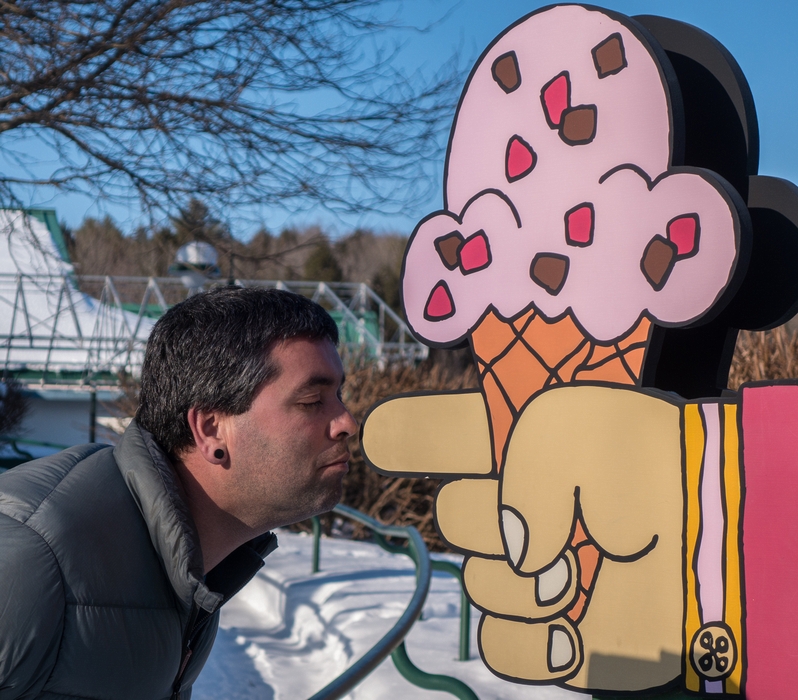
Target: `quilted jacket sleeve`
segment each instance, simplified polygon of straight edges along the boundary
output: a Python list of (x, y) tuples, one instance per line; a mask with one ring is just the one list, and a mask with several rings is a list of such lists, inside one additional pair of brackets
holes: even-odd
[(0, 699), (5, 700), (26, 700), (38, 697), (50, 674), (56, 659), (64, 625), (64, 590), (59, 566), (47, 543), (33, 530), (13, 518), (0, 513)]

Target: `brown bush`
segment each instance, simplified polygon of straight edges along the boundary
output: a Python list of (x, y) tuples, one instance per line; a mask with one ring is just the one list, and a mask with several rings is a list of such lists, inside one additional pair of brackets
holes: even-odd
[(729, 376), (729, 388), (736, 390), (742, 383), (752, 381), (785, 379), (798, 377), (798, 334), (789, 331), (784, 325), (769, 331), (759, 332), (741, 331), (738, 338)]
[[(387, 524), (412, 525), (418, 528), (431, 550), (439, 551), (445, 548), (435, 529), (432, 517), (434, 496), (440, 480), (384, 477), (373, 472), (365, 465), (357, 441), (353, 448), (350, 474), (346, 478), (343, 502)], [(359, 422), (372, 404), (391, 395), (405, 392), (449, 390), (478, 387), (476, 373), (465, 355), (438, 350), (433, 361), (418, 368), (390, 368), (383, 370), (373, 367), (357, 370), (348, 376), (344, 399)], [(798, 376), (798, 335), (781, 327), (765, 332), (740, 332), (730, 372), (729, 387), (736, 390), (743, 382), (792, 378)], [(356, 537), (364, 536), (362, 529), (356, 526), (350, 533)], [(325, 525), (330, 528), (332, 520), (327, 515)]]

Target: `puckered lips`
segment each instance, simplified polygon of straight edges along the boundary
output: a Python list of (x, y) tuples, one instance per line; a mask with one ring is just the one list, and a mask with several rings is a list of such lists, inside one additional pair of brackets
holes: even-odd
[(348, 450), (334, 457), (320, 467), (322, 469), (328, 469), (332, 467), (342, 467), (344, 471), (348, 471), (348, 462), (351, 458), (351, 454)]

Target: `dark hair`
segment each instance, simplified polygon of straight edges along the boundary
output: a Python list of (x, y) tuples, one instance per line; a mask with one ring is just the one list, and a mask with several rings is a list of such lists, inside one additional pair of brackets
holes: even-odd
[(228, 415), (239, 415), (249, 410), (258, 387), (276, 376), (279, 370), (268, 356), (275, 343), (297, 337), (338, 342), (338, 330), (335, 322), (321, 306), (305, 297), (282, 290), (259, 288), (224, 287), (195, 295), (169, 309), (156, 323), (149, 337), (142, 368), (140, 398), (136, 419), (139, 425), (153, 434), (157, 442), (168, 454), (175, 455), (195, 443), (187, 421), (187, 411), (193, 407), (206, 411), (220, 411)]

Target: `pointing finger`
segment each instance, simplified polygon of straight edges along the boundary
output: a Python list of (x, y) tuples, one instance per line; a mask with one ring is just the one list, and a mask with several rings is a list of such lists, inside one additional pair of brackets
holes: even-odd
[(361, 446), (365, 458), (376, 471), (391, 475), (482, 475), (490, 473), (492, 466), (490, 431), (484, 401), (480, 392), (462, 392), (457, 393), (402, 396), (388, 400), (374, 407), (364, 420), (361, 438)]

